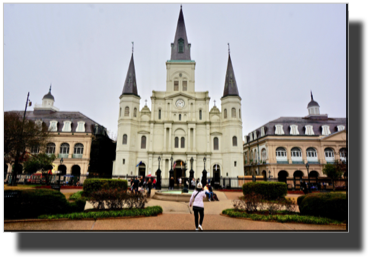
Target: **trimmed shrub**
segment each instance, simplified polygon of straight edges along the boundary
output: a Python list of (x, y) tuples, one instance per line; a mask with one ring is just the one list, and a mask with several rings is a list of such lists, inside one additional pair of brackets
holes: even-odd
[(25, 189), (27, 190), (9, 191), (4, 191), (5, 196), (12, 192), (16, 194), (16, 198), (4, 198), (5, 215), (5, 219), (16, 219), (35, 218), (43, 214), (59, 214), (84, 211), (85, 201), (80, 200), (73, 203), (69, 203), (61, 192), (49, 189)]
[(73, 193), (69, 198), (69, 200), (73, 200), (75, 201), (82, 198), (83, 192), (84, 191), (80, 191)]
[(297, 204), (298, 206), (302, 203), (303, 199), (307, 196), (305, 195), (301, 195), (303, 196), (299, 196), (297, 199)]
[(348, 216), (348, 206), (347, 195), (343, 193), (313, 193), (305, 196), (299, 205), (299, 208), (302, 215), (308, 215), (324, 217), (337, 220), (346, 221)]
[(98, 191), (102, 189), (113, 189), (124, 190), (126, 191), (128, 187), (128, 180), (112, 179), (111, 179), (89, 178), (91, 179), (86, 179), (84, 182), (83, 191), (83, 195), (87, 197), (91, 196), (91, 193), (94, 192)]
[(243, 191), (244, 195), (247, 195), (253, 192), (262, 195), (264, 199), (271, 200), (276, 200), (276, 199), (285, 197), (287, 193), (287, 184), (282, 182), (273, 182), (259, 181), (257, 182), (250, 182), (243, 184)]

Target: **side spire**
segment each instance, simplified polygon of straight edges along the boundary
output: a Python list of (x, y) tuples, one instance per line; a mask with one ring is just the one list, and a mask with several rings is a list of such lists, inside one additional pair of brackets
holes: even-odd
[(237, 85), (235, 77), (231, 59), (230, 54), (230, 47), (228, 42), (228, 62), (226, 74), (224, 89), (223, 97), (228, 96), (239, 96), (238, 88)]
[(172, 49), (171, 54), (171, 60), (191, 60), (190, 53), (191, 44), (189, 43), (188, 43), (184, 18), (181, 4), (180, 11), (174, 41), (175, 42), (171, 44)]
[(125, 81), (123, 89), (122, 94), (133, 94), (138, 96), (137, 85), (136, 79), (134, 62), (133, 53), (133, 45), (134, 43), (132, 41), (132, 53), (128, 70)]

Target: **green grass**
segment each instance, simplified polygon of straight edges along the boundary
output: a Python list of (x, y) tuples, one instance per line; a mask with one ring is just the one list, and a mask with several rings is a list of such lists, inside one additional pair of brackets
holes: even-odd
[(77, 192), (72, 194), (69, 198), (69, 200), (76, 200), (81, 198), (83, 193), (83, 191), (79, 191)]
[(162, 209), (160, 206), (153, 206), (142, 209), (136, 208), (129, 209), (115, 210), (98, 211), (82, 212), (65, 214), (47, 215), (42, 215), (38, 216), (38, 219), (70, 219), (74, 220), (83, 219), (94, 219), (116, 217), (127, 217), (146, 216), (144, 217), (152, 216), (156, 216), (164, 211)]
[[(238, 211), (234, 209), (226, 209), (221, 213), (232, 217), (243, 218), (247, 218), (258, 221), (275, 221), (283, 223), (290, 222), (310, 224), (342, 224), (345, 222), (342, 222), (322, 217), (318, 217), (301, 215), (299, 213), (286, 215), (264, 215), (252, 213), (247, 213), (243, 211)], [(279, 213), (284, 213), (284, 211), (279, 211)]]

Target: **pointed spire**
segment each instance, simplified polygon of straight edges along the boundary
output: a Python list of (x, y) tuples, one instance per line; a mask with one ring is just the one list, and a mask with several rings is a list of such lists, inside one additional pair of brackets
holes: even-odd
[(178, 20), (177, 27), (174, 40), (174, 43), (171, 44), (172, 49), (171, 56), (171, 60), (191, 60), (190, 54), (190, 50), (191, 44), (188, 43), (185, 25), (184, 18), (182, 10), (182, 6), (181, 4), (180, 12)]
[(228, 43), (228, 62), (226, 75), (224, 89), (223, 97), (228, 96), (239, 96), (238, 88), (237, 85), (235, 77), (231, 59), (230, 54), (230, 48)]
[[(122, 94), (131, 94), (138, 95), (137, 88), (137, 84), (136, 79), (134, 62), (133, 53), (132, 53), (130, 62), (124, 85), (123, 89)], [(132, 44), (133, 46), (133, 41)]]
[(43, 100), (46, 99), (50, 99), (54, 101), (54, 97), (51, 93), (51, 89), (52, 85), (51, 83), (49, 90), (49, 92), (43, 96)]

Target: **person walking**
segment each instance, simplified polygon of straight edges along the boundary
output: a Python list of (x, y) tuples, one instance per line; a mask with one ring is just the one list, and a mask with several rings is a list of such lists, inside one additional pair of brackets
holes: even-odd
[[(193, 209), (195, 221), (195, 225), (196, 229), (194, 230), (203, 230), (202, 225), (204, 217), (204, 207), (203, 198), (207, 196), (206, 195), (202, 188), (202, 184), (198, 183), (195, 191), (193, 191), (192, 195), (189, 202), (189, 207), (193, 206)], [(198, 225), (198, 215), (200, 216), (199, 223)]]
[(147, 187), (148, 185), (148, 190), (147, 197), (150, 197), (152, 185), (152, 181), (150, 177), (148, 180)]

